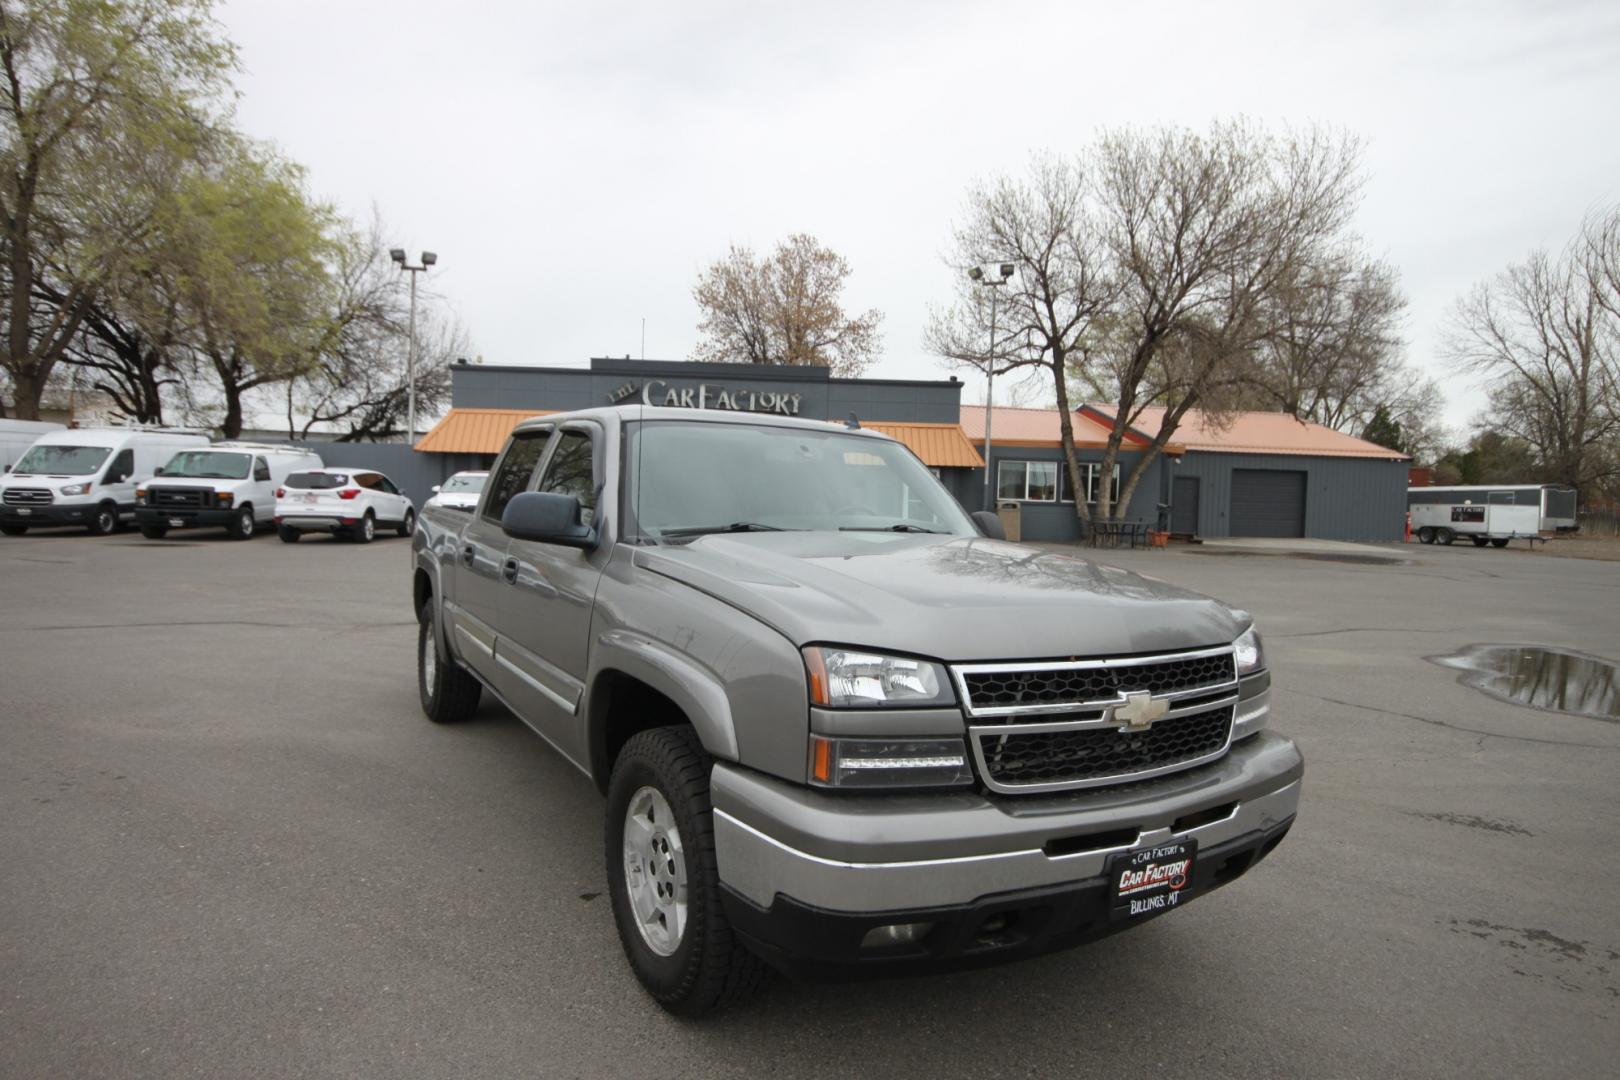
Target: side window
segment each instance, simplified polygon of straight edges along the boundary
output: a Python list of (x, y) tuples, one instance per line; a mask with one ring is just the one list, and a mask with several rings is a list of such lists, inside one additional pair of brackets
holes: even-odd
[(255, 457), (254, 461), (253, 476), (253, 480), (260, 482), (268, 482), (271, 478), (269, 467), (267, 463), (263, 457)]
[(379, 487), (385, 492), (392, 495), (398, 495), (398, 489), (389, 478), (385, 476), (379, 476)]
[(508, 502), (517, 494), (526, 490), (551, 434), (549, 430), (522, 433), (514, 437), (489, 481), (482, 515), (498, 524)]
[(367, 472), (354, 474), (353, 482), (359, 486), (366, 489), (375, 490), (379, 489), (379, 483), (382, 479), (379, 474)]
[(103, 483), (114, 483), (130, 479), (134, 473), (134, 457), (132, 449), (127, 448), (116, 454), (104, 475)]
[(595, 506), (595, 487), (591, 436), (587, 431), (565, 430), (560, 433), (558, 445), (550, 460), (546, 474), (536, 490), (577, 496), (582, 507), (581, 520), (584, 525), (593, 523)]

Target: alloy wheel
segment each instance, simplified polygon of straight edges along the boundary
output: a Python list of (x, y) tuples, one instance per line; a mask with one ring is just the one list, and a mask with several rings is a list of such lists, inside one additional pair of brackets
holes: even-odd
[(643, 786), (630, 798), (624, 823), (623, 862), (628, 897), (641, 938), (652, 951), (661, 956), (672, 956), (682, 943), (688, 917), (688, 882), (681, 834), (667, 799), (655, 787)]

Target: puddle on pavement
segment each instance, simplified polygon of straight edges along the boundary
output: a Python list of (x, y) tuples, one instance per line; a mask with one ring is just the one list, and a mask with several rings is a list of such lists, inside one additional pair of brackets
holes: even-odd
[(1434, 663), (1464, 671), (1458, 680), (1491, 696), (1512, 703), (1610, 721), (1620, 721), (1620, 662), (1562, 649), (1525, 645), (1470, 645), (1453, 655), (1430, 657)]

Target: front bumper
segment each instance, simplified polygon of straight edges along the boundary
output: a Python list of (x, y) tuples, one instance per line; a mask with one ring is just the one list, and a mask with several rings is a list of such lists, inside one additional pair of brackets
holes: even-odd
[(237, 512), (231, 508), (216, 508), (204, 509), (190, 508), (168, 509), (144, 506), (138, 506), (135, 512), (136, 523), (142, 525), (157, 524), (172, 528), (199, 527), (224, 527), (233, 524)]
[(70, 525), (88, 525), (98, 508), (98, 504), (42, 504), (24, 507), (0, 504), (0, 523), (46, 527)]
[[(1133, 925), (1109, 922), (1104, 866), (1111, 854), (1188, 836), (1199, 842), (1189, 899), (1235, 878), (1272, 849), (1290, 827), (1297, 808), (1304, 763), (1292, 742), (1264, 731), (1237, 744), (1218, 762), (1155, 780), (1053, 796), (995, 797), (975, 793), (863, 796), (823, 793), (719, 763), (711, 778), (717, 856), (729, 914), (738, 931), (777, 966), (806, 975), (872, 967), (897, 972), (916, 967), (976, 965), (1066, 947)], [(863, 936), (875, 926), (931, 921), (936, 927), (921, 943), (900, 954), (860, 949)], [(1018, 929), (981, 939), (985, 921), (1004, 916)]]

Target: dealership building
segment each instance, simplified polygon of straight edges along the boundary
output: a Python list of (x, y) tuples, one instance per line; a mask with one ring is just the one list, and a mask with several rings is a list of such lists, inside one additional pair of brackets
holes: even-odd
[[(865, 427), (891, 435), (915, 452), (967, 509), (985, 508), (985, 409), (961, 404), (961, 382), (838, 378), (821, 368), (598, 359), (585, 368), (453, 365), (451, 410), (417, 445), (424, 473), (441, 479), (454, 471), (489, 467), (516, 423), (536, 415), (621, 403), (797, 416), (843, 423), (853, 416)], [(1246, 411), (1218, 422), (1195, 412), (1184, 418), (1172, 440), (1142, 474), (1123, 517), (1144, 523), (1165, 522), (1173, 533), (1206, 537), (1306, 537), (1361, 541), (1395, 541), (1404, 535), (1408, 459), (1405, 455), (1284, 414)], [(1054, 409), (992, 408), (989, 457), (996, 507), (1015, 510), (1025, 540), (1062, 540), (1080, 537), (1073, 486), (1061, 465), (1060, 416)], [(1085, 498), (1094, 503), (1103, 481), (1100, 464), (1113, 417), (1112, 406), (1086, 404), (1071, 415)], [(1162, 411), (1149, 407), (1128, 431), (1112, 476), (1116, 486), (1131, 473), (1158, 428)]]

